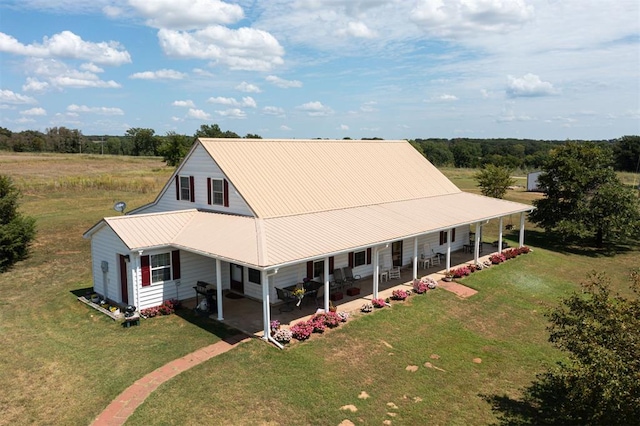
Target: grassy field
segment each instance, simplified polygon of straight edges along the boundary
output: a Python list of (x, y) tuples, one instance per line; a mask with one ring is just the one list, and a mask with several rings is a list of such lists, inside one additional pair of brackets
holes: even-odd
[[(497, 418), (486, 399), (493, 395), (516, 396), (538, 373), (561, 357), (546, 341), (544, 312), (561, 296), (577, 288), (589, 270), (606, 271), (617, 287), (624, 288), (626, 273), (637, 264), (638, 249), (624, 251), (613, 257), (610, 252), (567, 250), (537, 230), (527, 231), (527, 242), (535, 252), (464, 279), (464, 283), (480, 291), (477, 295), (464, 301), (441, 289), (349, 322), (345, 326), (282, 351), (254, 340), (207, 362), (169, 381), (148, 399), (132, 417), (128, 424), (337, 424), (346, 418), (357, 424), (379, 424), (388, 419), (394, 424), (490, 424)], [(0, 396), (0, 424), (87, 424), (129, 384), (162, 364), (222, 338), (233, 331), (186, 313), (144, 321), (142, 326), (124, 330), (109, 319), (76, 301), (75, 294), (91, 286), (89, 242), (80, 235), (104, 216), (117, 214), (111, 209), (115, 201), (125, 200), (129, 210), (152, 200), (173, 171), (154, 158), (127, 158), (104, 156), (0, 154), (0, 173), (11, 175), (24, 194), (22, 210), (37, 219), (38, 235), (31, 257), (0, 277), (0, 378), (4, 386)], [(476, 191), (471, 171), (453, 169), (444, 171), (463, 189)], [(508, 198), (528, 203), (536, 194), (510, 190)], [(491, 238), (497, 227), (491, 223), (485, 231), (485, 239)], [(356, 413), (339, 409), (344, 405), (355, 405)], [(419, 366), (416, 372), (406, 371), (408, 365)], [(370, 397), (358, 398), (365, 391)]]

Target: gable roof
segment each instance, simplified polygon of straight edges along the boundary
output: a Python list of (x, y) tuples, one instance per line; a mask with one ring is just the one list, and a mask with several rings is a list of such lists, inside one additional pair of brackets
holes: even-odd
[(269, 218), (409, 200), (462, 192), (408, 142), (400, 140), (284, 140), (262, 139), (211, 139), (203, 138), (199, 141), (258, 217)]

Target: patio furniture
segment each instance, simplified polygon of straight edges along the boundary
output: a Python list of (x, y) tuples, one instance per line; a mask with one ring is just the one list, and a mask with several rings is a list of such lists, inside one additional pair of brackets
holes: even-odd
[(290, 292), (284, 289), (276, 287), (277, 296), (284, 304), (278, 308), (280, 313), (285, 312), (289, 312), (293, 311), (293, 304), (299, 300), (297, 298), (292, 296)]
[(352, 286), (355, 286), (357, 281), (361, 279), (361, 276), (356, 274), (354, 276), (353, 271), (351, 267), (343, 267), (342, 269), (344, 278), (346, 282)]
[(389, 278), (392, 279), (400, 279), (401, 277), (400, 267), (395, 267), (389, 270)]
[(315, 295), (316, 308), (320, 308), (324, 306), (325, 289), (324, 285), (323, 285), (318, 288), (317, 289)]
[(430, 265), (431, 262), (429, 257), (425, 257), (425, 256), (423, 253), (420, 258), (419, 260), (418, 258), (418, 267), (422, 269), (428, 269)]
[(379, 278), (381, 282), (384, 281), (388, 281), (389, 279), (389, 270), (382, 270), (379, 275)]
[(334, 280), (332, 284), (332, 287), (337, 289), (341, 289), (345, 286), (346, 282), (342, 269), (337, 268), (339, 269), (334, 269), (333, 274)]

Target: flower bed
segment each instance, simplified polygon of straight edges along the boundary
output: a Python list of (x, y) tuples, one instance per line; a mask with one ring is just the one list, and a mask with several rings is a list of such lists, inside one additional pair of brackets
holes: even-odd
[(394, 300), (398, 300), (402, 301), (406, 299), (409, 295), (409, 294), (406, 290), (402, 289), (392, 290), (392, 299)]
[(163, 302), (161, 305), (154, 307), (143, 309), (139, 313), (145, 318), (153, 318), (151, 317), (170, 315), (174, 313), (176, 309), (180, 308), (180, 302), (174, 299), (170, 299)]
[(275, 320), (271, 322), (270, 326), (273, 338), (281, 344), (288, 344), (292, 338), (300, 341), (307, 340), (314, 333), (322, 333), (328, 328), (333, 328), (338, 327), (340, 323), (346, 322), (350, 315), (345, 312), (327, 312), (325, 313), (319, 313), (313, 316), (308, 321), (300, 321), (293, 325), (289, 330), (281, 328), (280, 322)]
[(437, 286), (437, 281), (430, 277), (424, 277), (420, 280), (416, 279), (413, 282), (413, 292), (417, 294), (422, 294), (426, 292), (431, 289), (435, 289)]

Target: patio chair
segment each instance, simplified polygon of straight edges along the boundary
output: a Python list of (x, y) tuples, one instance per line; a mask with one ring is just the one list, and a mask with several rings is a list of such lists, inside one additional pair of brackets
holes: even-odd
[(343, 288), (346, 284), (346, 280), (343, 274), (343, 273), (342, 269), (334, 269), (333, 274), (334, 280), (332, 284), (333, 289), (334, 288), (339, 289)]
[(392, 279), (400, 279), (401, 277), (400, 267), (394, 267), (389, 270), (389, 278)]
[(361, 276), (356, 274), (354, 276), (353, 271), (351, 267), (344, 267), (342, 268), (344, 279), (349, 285), (358, 287), (360, 286), (356, 284), (356, 281), (360, 280)]
[(293, 307), (294, 303), (297, 303), (298, 299), (294, 297), (289, 293), (282, 289), (276, 287), (277, 296), (280, 300), (284, 302), (284, 304), (278, 308), (280, 313), (285, 312), (289, 312), (293, 311)]
[(324, 307), (325, 288), (324, 285), (323, 285), (316, 290), (315, 298), (316, 304), (316, 308), (319, 308)]

